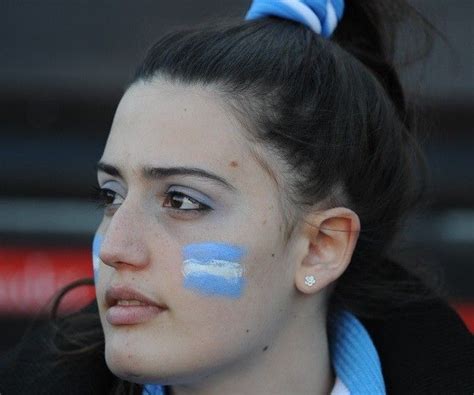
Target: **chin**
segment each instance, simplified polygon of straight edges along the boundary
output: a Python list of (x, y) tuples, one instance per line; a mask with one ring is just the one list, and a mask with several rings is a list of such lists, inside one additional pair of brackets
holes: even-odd
[(130, 348), (123, 344), (116, 347), (106, 345), (105, 354), (106, 363), (110, 371), (116, 376), (124, 380), (138, 384), (183, 385), (195, 383), (199, 381), (220, 368), (220, 364), (215, 365), (209, 365), (209, 360), (205, 358), (188, 355), (182, 352), (168, 350), (158, 351), (160, 350), (153, 351), (148, 348), (146, 354), (143, 352), (133, 352)]
[(108, 368), (113, 374), (122, 379), (139, 384), (146, 384), (150, 383), (166, 385), (179, 384), (190, 384), (200, 380), (204, 377), (219, 371), (223, 367), (233, 363), (236, 350), (225, 350), (221, 343), (210, 342), (205, 344), (194, 339), (182, 338), (167, 330), (162, 330), (160, 334), (158, 329), (146, 330), (142, 328), (122, 327), (120, 328), (108, 328), (105, 332), (105, 358)]
[(116, 376), (127, 381), (139, 384), (159, 384), (166, 385), (170, 384), (183, 383), (189, 381), (189, 373), (197, 367), (194, 366), (190, 369), (185, 360), (177, 360), (175, 356), (184, 354), (165, 349), (161, 350), (155, 347), (155, 351), (148, 347), (143, 347), (141, 343), (137, 348), (128, 342), (116, 342), (112, 341), (106, 342), (105, 353), (105, 361), (110, 371)]
[(166, 372), (160, 372), (159, 365), (157, 364), (151, 364), (136, 354), (134, 355), (126, 350), (122, 350), (118, 352), (106, 349), (105, 356), (106, 363), (110, 371), (116, 376), (127, 381), (139, 384), (146, 384), (150, 383), (161, 384), (166, 384), (157, 377), (166, 377)]
[(119, 350), (115, 347), (109, 346), (106, 345), (105, 352), (105, 361), (110, 371), (115, 375), (125, 380), (139, 383), (143, 379), (144, 373), (144, 366), (141, 366), (140, 361), (141, 358), (128, 348), (123, 346)]

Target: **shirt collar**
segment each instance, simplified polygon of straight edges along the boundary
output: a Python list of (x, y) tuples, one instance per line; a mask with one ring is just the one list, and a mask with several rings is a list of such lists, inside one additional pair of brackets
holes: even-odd
[(349, 391), (350, 395), (365, 394), (373, 394), (382, 395), (386, 394), (381, 365), (376, 349), (367, 331), (359, 320), (352, 314), (344, 310), (340, 310), (330, 314), (328, 322), (328, 332), (331, 357), (332, 364), (336, 374)]

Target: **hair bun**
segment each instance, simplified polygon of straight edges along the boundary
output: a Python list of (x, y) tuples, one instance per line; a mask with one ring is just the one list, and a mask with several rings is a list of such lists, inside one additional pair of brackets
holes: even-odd
[(245, 19), (250, 20), (263, 18), (268, 16), (272, 16), (291, 20), (305, 25), (321, 36), (328, 37), (334, 32), (338, 23), (342, 17), (344, 8), (344, 0), (253, 0)]

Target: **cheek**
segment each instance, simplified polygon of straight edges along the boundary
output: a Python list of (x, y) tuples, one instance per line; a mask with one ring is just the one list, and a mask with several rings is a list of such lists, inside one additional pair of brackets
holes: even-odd
[[(255, 320), (254, 307), (247, 302), (250, 294), (248, 287), (248, 249), (244, 246), (222, 242), (206, 241), (198, 243), (188, 244), (182, 248), (181, 296), (183, 296), (176, 308), (176, 318), (183, 325), (179, 325), (188, 335), (195, 339), (195, 344), (207, 344), (207, 352), (224, 348), (232, 348), (234, 343), (239, 344), (239, 339), (243, 340), (247, 336), (246, 329), (250, 327)], [(235, 340), (229, 342), (229, 337)]]
[(217, 336), (224, 335), (219, 328), (227, 328), (226, 331), (241, 331), (251, 327), (258, 328), (260, 323), (270, 320), (267, 316), (280, 308), (283, 300), (290, 290), (284, 284), (290, 283), (281, 277), (285, 275), (277, 252), (263, 244), (244, 246), (219, 242), (204, 242), (185, 245), (183, 249), (182, 282), (182, 298), (176, 312), (182, 320), (188, 323), (194, 323), (201, 328), (205, 327)]

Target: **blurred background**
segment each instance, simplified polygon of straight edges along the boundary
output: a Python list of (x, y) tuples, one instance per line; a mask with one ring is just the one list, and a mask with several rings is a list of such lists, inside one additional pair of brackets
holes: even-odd
[[(45, 307), (57, 290), (75, 279), (91, 276), (91, 240), (102, 213), (90, 199), (92, 187), (95, 183), (95, 165), (103, 149), (115, 109), (135, 66), (158, 36), (171, 28), (215, 20), (221, 17), (244, 16), (251, 0), (176, 0), (172, 2), (135, 0), (93, 1), (80, 0), (62, 1), (1, 0), (0, 5), (0, 327), (0, 353), (17, 342), (32, 319), (45, 317)], [(445, 41), (437, 39), (427, 60), (401, 69), (405, 87), (416, 99), (428, 122), (425, 146), (432, 175), (428, 208), (410, 219), (406, 235), (407, 254), (429, 263), (441, 273), (451, 302), (474, 332), (474, 133), (473, 18), (474, 4), (473, 0), (413, 0), (412, 4), (430, 20), (445, 37)], [(69, 296), (60, 307), (64, 313), (78, 308), (94, 298), (93, 287), (82, 287)], [(413, 40), (408, 29), (401, 40), (401, 47)]]

